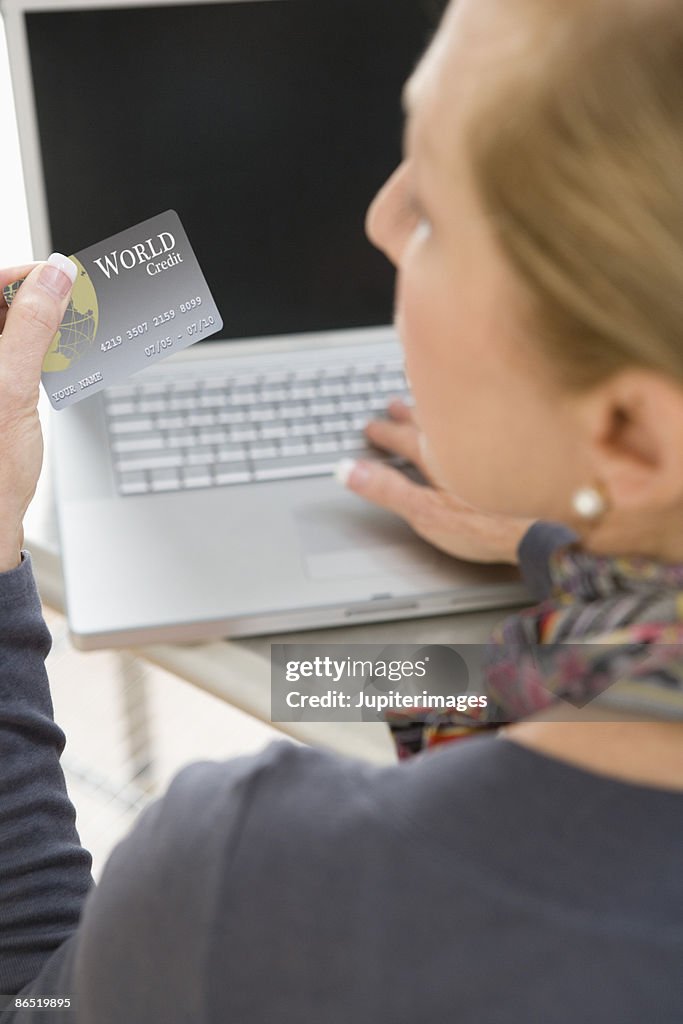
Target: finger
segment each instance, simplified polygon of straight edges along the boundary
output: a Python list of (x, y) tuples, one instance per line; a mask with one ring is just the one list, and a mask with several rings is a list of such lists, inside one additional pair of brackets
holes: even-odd
[(365, 427), (365, 434), (372, 443), (383, 449), (402, 456), (418, 466), (421, 458), (419, 446), (419, 435), (415, 427), (409, 422), (399, 422), (384, 420), (373, 420)]
[(430, 488), (414, 483), (398, 470), (383, 463), (367, 460), (358, 460), (344, 459), (338, 464), (335, 474), (337, 481), (348, 489), (387, 510), (396, 513), (410, 523), (418, 519), (428, 498)]
[(21, 398), (28, 398), (36, 393), (45, 356), (63, 319), (77, 272), (76, 264), (60, 254), (53, 254), (46, 263), (36, 265), (27, 276), (7, 313), (0, 348), (0, 379), (4, 388)]
[(389, 402), (388, 411), (392, 419), (403, 422), (415, 422), (414, 407), (410, 405), (400, 398), (394, 398)]
[(33, 262), (8, 268), (0, 268), (0, 334), (3, 333), (8, 306), (3, 291), (6, 285), (11, 284), (17, 281), (26, 278), (33, 268), (40, 264), (36, 261)]
[(38, 266), (42, 265), (40, 261), (34, 261), (7, 268), (0, 268), (0, 289), (3, 289), (6, 285), (27, 277), (31, 271)]

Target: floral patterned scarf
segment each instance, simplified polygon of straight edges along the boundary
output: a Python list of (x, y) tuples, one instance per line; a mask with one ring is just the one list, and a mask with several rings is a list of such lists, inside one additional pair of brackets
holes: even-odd
[(683, 564), (663, 564), (645, 557), (617, 558), (591, 555), (574, 542), (555, 550), (549, 560), (552, 595), (538, 606), (510, 616), (493, 633), (488, 644), (481, 693), (488, 696), (488, 707), (465, 713), (427, 709), (384, 713), (401, 759), (441, 743), (472, 736), (530, 716), (564, 701), (579, 708), (594, 700), (602, 707), (642, 714), (644, 719), (683, 719)]

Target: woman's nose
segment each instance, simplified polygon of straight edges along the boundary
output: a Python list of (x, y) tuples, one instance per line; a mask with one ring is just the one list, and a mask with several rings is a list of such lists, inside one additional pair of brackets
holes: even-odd
[(406, 168), (403, 163), (391, 176), (376, 195), (367, 212), (365, 228), (367, 236), (374, 246), (383, 252), (397, 266), (400, 255), (400, 245), (396, 228), (395, 208), (398, 194), (402, 186)]

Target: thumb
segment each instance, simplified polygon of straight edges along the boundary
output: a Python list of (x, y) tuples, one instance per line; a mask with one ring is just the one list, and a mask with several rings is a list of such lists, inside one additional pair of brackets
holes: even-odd
[(77, 272), (77, 266), (64, 255), (53, 253), (46, 262), (36, 266), (21, 284), (7, 314), (0, 344), (0, 377), (5, 390), (20, 398), (28, 398), (35, 394), (45, 356), (63, 319)]
[(429, 488), (415, 483), (400, 471), (380, 461), (342, 459), (336, 469), (335, 476), (339, 483), (377, 505), (400, 516), (412, 525), (419, 517), (429, 499)]

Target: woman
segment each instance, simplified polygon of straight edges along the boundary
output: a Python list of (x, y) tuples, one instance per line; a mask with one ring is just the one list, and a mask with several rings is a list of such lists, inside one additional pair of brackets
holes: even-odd
[[(68, 301), (67, 263), (34, 268), (7, 316), (0, 356), (0, 533), (2, 799), (0, 803), (0, 990), (73, 998), (75, 1022), (378, 1022), (415, 1021), (672, 1024), (683, 1018), (683, 725), (680, 721), (683, 564), (683, 310), (683, 11), (672, 1), (463, 0), (451, 8), (410, 84), (406, 159), (372, 206), (368, 231), (398, 267), (397, 317), (421, 430), (404, 407), (395, 406), (393, 422), (369, 427), (373, 441), (411, 456), (435, 484), (421, 489), (385, 467), (344, 466), (340, 475), (356, 492), (402, 513), (425, 536), (454, 553), (482, 559), (516, 558), (547, 597), (538, 610), (507, 619), (491, 689), (497, 720), (510, 722), (383, 770), (289, 743), (274, 744), (261, 755), (188, 767), (117, 848), (94, 889), (57, 762), (65, 738), (53, 721), (43, 662), (49, 646), (20, 525), (38, 474), (42, 447), (35, 409), (41, 361)], [(535, 642), (560, 662), (568, 639), (583, 659), (571, 680), (551, 664), (555, 693), (604, 710), (602, 722), (559, 722), (528, 667)], [(656, 666), (642, 671), (645, 642), (656, 652)], [(582, 546), (567, 529), (530, 521), (542, 518), (574, 527)], [(594, 656), (596, 639), (605, 642), (598, 673)]]

